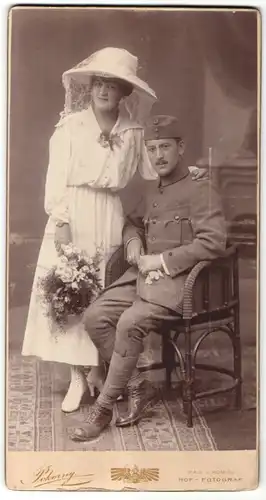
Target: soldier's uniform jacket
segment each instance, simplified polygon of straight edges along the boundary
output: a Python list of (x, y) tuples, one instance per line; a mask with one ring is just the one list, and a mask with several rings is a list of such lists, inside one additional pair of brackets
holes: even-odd
[(196, 263), (203, 260), (211, 260), (223, 255), (226, 245), (226, 226), (224, 217), (222, 212), (220, 196), (210, 180), (193, 180), (187, 169), (183, 168), (174, 182), (162, 188), (159, 181), (152, 181), (148, 189), (145, 205), (144, 217), (129, 216), (124, 227), (123, 238), (126, 246), (130, 239), (137, 237), (142, 239), (146, 254), (162, 254), (169, 273), (162, 278), (149, 284), (145, 283), (145, 277), (139, 273), (136, 268), (131, 267), (117, 283), (124, 283), (137, 278), (137, 293), (142, 299), (171, 309), (180, 312), (183, 296), (183, 286), (189, 272)]

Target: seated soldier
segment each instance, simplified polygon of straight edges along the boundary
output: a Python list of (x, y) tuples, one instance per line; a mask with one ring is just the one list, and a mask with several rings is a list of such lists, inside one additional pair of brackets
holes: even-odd
[(192, 267), (202, 260), (211, 260), (223, 255), (226, 247), (226, 227), (219, 196), (208, 178), (193, 181), (183, 157), (185, 147), (178, 121), (173, 117), (159, 115), (152, 118), (145, 131), (146, 145), (151, 164), (158, 173), (158, 180), (150, 182), (145, 202), (146, 206), (144, 218), (129, 218), (122, 232), (128, 260), (132, 265), (121, 278), (105, 290), (101, 296), (87, 309), (84, 317), (85, 327), (103, 359), (110, 364), (105, 384), (96, 402), (90, 409), (84, 428), (75, 430), (72, 439), (79, 441), (86, 441), (97, 437), (111, 423), (114, 406), (118, 397), (128, 384), (129, 390), (129, 413), (124, 417), (117, 418), (116, 425), (121, 426), (132, 425), (140, 419), (144, 411), (156, 400), (156, 391), (148, 382), (142, 379), (137, 367), (138, 358), (143, 349), (144, 340), (151, 331), (163, 334), (163, 325), (171, 324), (182, 312), (183, 288), (187, 276)]

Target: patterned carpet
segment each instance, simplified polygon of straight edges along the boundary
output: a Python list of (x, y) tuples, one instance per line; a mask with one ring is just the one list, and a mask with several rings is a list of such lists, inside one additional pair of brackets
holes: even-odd
[[(84, 404), (80, 411), (67, 415), (63, 414), (60, 408), (68, 383), (69, 372), (67, 367), (61, 365), (42, 362), (29, 358), (22, 358), (18, 353), (10, 354), (9, 367), (8, 390), (9, 409), (8, 426), (8, 442), (9, 450), (24, 451), (111, 450), (146, 450), (151, 451), (164, 450), (188, 451), (226, 449), (227, 445), (219, 434), (230, 433), (222, 424), (218, 427), (212, 424), (212, 412), (219, 414), (218, 421), (225, 413), (220, 406), (228, 406), (230, 398), (226, 397), (213, 398), (197, 403), (194, 409), (195, 413), (194, 429), (187, 429), (181, 404), (174, 391), (167, 395), (161, 391), (161, 399), (148, 415), (136, 426), (124, 429), (119, 429), (112, 425), (96, 440), (90, 443), (74, 443), (68, 437), (74, 427), (82, 425), (87, 412), (88, 404)], [(244, 398), (243, 413), (233, 412), (227, 409), (227, 417), (235, 435), (237, 436), (238, 422), (241, 418), (248, 422), (245, 416), (244, 412), (256, 407), (255, 352), (254, 347), (246, 347), (244, 355), (244, 384), (243, 388)], [(249, 437), (247, 448), (255, 448), (255, 436), (254, 417), (245, 431)], [(200, 379), (200, 385), (216, 386), (218, 377), (208, 375), (208, 380), (205, 376)], [(229, 352), (225, 350), (222, 354), (214, 352), (210, 353), (217, 357), (217, 362), (226, 361)], [(230, 440), (229, 446), (238, 449), (242, 449), (243, 433), (234, 443)], [(126, 402), (120, 402), (115, 411), (123, 412), (126, 407)], [(84, 403), (92, 403), (88, 400)]]

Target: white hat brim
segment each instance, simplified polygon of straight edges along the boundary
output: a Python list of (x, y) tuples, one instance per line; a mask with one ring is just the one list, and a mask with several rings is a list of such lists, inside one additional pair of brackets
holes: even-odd
[(157, 97), (154, 91), (150, 88), (148, 84), (135, 75), (126, 75), (122, 72), (117, 71), (113, 73), (109, 71), (97, 70), (90, 70), (84, 67), (69, 70), (63, 73), (62, 79), (65, 86), (70, 79), (75, 80), (81, 84), (86, 84), (90, 85), (92, 76), (100, 76), (113, 78), (120, 79), (132, 85), (135, 89), (146, 93), (155, 100), (157, 100)]

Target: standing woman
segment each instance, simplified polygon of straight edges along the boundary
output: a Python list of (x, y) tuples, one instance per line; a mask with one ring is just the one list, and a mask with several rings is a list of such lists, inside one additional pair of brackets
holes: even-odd
[[(103, 287), (106, 264), (110, 256), (121, 244), (124, 220), (119, 191), (126, 186), (138, 169), (145, 179), (155, 178), (156, 174), (151, 168), (143, 141), (143, 131), (141, 122), (149, 112), (156, 98), (155, 94), (146, 83), (136, 76), (138, 63), (137, 58), (125, 50), (114, 48), (103, 48), (62, 75), (65, 89), (65, 108), (50, 140), (49, 161), (45, 190), (45, 210), (49, 216), (37, 264), (32, 291), (22, 352), (25, 356), (34, 355), (44, 360), (70, 364), (71, 370), (71, 380), (69, 388), (62, 405), (62, 411), (69, 412), (78, 409), (83, 395), (89, 387), (102, 388), (103, 377), (96, 349), (84, 329), (81, 322), (76, 326), (59, 332), (56, 326), (47, 315), (38, 290), (38, 280), (46, 274), (56, 262), (60, 245), (71, 242), (92, 257), (100, 246), (103, 257), (100, 266), (100, 276)], [(84, 366), (93, 367), (86, 380)]]

